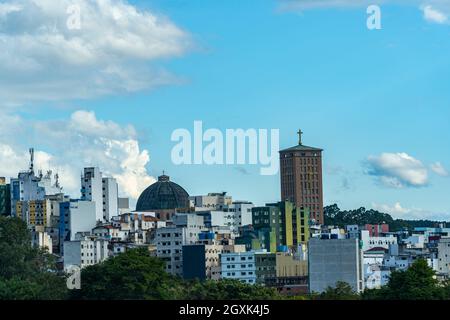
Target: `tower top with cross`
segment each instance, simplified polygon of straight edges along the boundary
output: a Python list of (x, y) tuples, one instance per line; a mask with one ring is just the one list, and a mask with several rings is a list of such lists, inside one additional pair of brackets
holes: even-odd
[(304, 145), (302, 140), (304, 132), (300, 129), (297, 131), (298, 139), (298, 144), (292, 147), (285, 149), (280, 150), (280, 153), (290, 152), (291, 153), (293, 151), (307, 151), (322, 152), (323, 150), (324, 149)]
[(300, 129), (299, 130), (297, 133), (299, 137), (299, 145), (302, 145), (302, 136), (304, 132)]

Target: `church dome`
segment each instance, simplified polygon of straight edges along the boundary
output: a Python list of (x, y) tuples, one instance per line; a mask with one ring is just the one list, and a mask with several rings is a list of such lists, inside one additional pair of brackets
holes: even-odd
[(166, 175), (163, 175), (159, 177), (157, 182), (151, 185), (145, 190), (141, 194), (137, 202), (136, 211), (147, 211), (166, 210), (183, 209), (189, 207), (189, 194), (182, 187), (175, 183), (170, 181), (170, 177)]

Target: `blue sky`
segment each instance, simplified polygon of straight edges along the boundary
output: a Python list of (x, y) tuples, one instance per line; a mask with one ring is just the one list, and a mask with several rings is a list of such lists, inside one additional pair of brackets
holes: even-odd
[[(142, 150), (148, 150), (150, 161), (144, 164), (149, 176), (157, 176), (164, 170), (192, 195), (227, 190), (235, 199), (250, 200), (258, 204), (279, 200), (279, 176), (259, 176), (259, 166), (244, 166), (242, 171), (235, 166), (176, 166), (171, 163), (170, 153), (174, 143), (170, 141), (171, 132), (179, 128), (192, 129), (194, 120), (202, 120), (205, 128), (249, 128), (280, 129), (280, 144), (284, 149), (297, 143), (296, 131), (300, 128), (304, 131), (304, 144), (324, 148), (324, 186), (325, 204), (337, 203), (343, 208), (372, 207), (389, 212), (398, 217), (450, 219), (450, 204), (448, 198), (450, 183), (446, 168), (450, 168), (450, 133), (447, 126), (450, 115), (450, 60), (450, 25), (424, 18), (423, 3), (409, 6), (389, 3), (382, 5), (382, 30), (367, 30), (366, 25), (366, 6), (280, 10), (280, 2), (268, 0), (224, 1), (176, 0), (129, 1), (140, 10), (164, 16), (185, 33), (191, 44), (179, 54), (162, 55), (150, 62), (151, 68), (170, 73), (172, 81), (165, 85), (158, 85), (133, 91), (93, 95), (83, 99), (58, 97), (55, 101), (20, 101), (20, 110), (7, 111), (8, 116), (15, 115), (30, 123), (66, 121), (77, 109), (95, 112), (96, 119), (112, 122), (122, 127), (132, 125), (136, 132), (133, 136)], [(54, 158), (64, 158), (65, 148), (43, 143), (39, 131), (33, 131), (26, 140)], [(88, 161), (80, 155), (80, 167)]]

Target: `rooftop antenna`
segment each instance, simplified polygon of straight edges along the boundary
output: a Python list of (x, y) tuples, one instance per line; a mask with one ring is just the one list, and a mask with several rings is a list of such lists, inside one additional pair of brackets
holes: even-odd
[(60, 189), (59, 179), (59, 175), (57, 172), (54, 177), (55, 179), (55, 187)]
[(30, 165), (29, 169), (31, 174), (34, 174), (34, 148), (30, 148), (29, 150), (30, 158)]

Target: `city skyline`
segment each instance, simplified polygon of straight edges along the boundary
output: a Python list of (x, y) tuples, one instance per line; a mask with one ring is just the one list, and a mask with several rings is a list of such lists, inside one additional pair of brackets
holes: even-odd
[[(236, 199), (248, 200), (260, 205), (279, 201), (280, 176), (260, 176), (258, 166), (249, 165), (217, 166), (174, 166), (170, 157), (172, 146), (171, 133), (180, 128), (192, 129), (194, 121), (201, 120), (206, 128), (231, 129), (263, 128), (280, 130), (280, 150), (296, 145), (298, 128), (304, 131), (304, 144), (323, 148), (324, 205), (338, 203), (341, 208), (352, 209), (363, 206), (386, 212), (401, 218), (450, 220), (450, 206), (445, 196), (450, 188), (448, 175), (450, 152), (445, 148), (450, 139), (445, 120), (450, 117), (450, 96), (445, 87), (450, 75), (448, 61), (450, 27), (447, 23), (448, 7), (433, 1), (418, 1), (411, 5), (382, 3), (383, 30), (367, 31), (365, 6), (342, 9), (333, 7), (310, 8), (311, 1), (251, 1), (244, 3), (222, 2), (176, 1), (108, 1), (115, 11), (83, 3), (81, 29), (75, 32), (64, 30), (67, 2), (57, 5), (42, 2), (42, 7), (23, 1), (5, 1), (8, 5), (0, 6), (1, 35), (7, 49), (1, 55), (0, 97), (3, 102), (0, 113), (3, 123), (0, 142), (1, 176), (14, 177), (16, 172), (28, 167), (28, 147), (35, 146), (37, 168), (59, 171), (62, 186), (71, 194), (79, 190), (79, 174), (84, 166), (98, 166), (106, 174), (116, 178), (123, 194), (135, 198), (165, 170), (176, 181), (185, 186), (190, 195), (226, 191)], [(117, 32), (128, 46), (102, 40)], [(20, 54), (11, 55), (16, 44), (28, 44)], [(26, 15), (40, 17), (31, 24), (26, 22)], [(128, 23), (110, 22), (111, 15)], [(85, 43), (92, 52), (77, 46)], [(23, 31), (29, 37), (20, 36), (17, 30)], [(283, 3), (297, 4), (286, 7)]]

